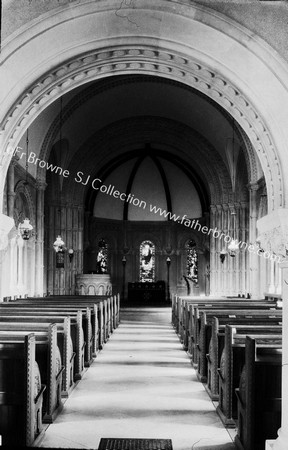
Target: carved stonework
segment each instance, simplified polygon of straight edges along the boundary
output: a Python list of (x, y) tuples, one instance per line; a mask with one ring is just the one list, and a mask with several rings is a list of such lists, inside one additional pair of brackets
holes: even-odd
[[(203, 93), (214, 100), (226, 110), (236, 117), (238, 122), (248, 135), (262, 162), (270, 192), (271, 209), (282, 206), (283, 198), (283, 179), (281, 166), (268, 125), (244, 94), (228, 80), (209, 66), (175, 52), (142, 45), (140, 49), (135, 45), (112, 48), (95, 50), (56, 67), (52, 71), (41, 78), (27, 90), (5, 117), (1, 131), (9, 148), (14, 148), (21, 136), (23, 126), (27, 126), (35, 119), (38, 114), (59, 97), (74, 88), (103, 77), (104, 74), (115, 75), (138, 73), (150, 73), (165, 76), (188, 85)], [(273, 197), (273, 192), (277, 192), (277, 197)], [(0, 164), (3, 164), (3, 155)], [(268, 163), (273, 160), (273, 165)], [(269, 157), (263, 158), (263, 154)]]
[(9, 233), (15, 225), (14, 221), (12, 218), (0, 213), (0, 252), (6, 249), (7, 249), (9, 240), (8, 237)]
[(239, 389), (242, 400), (244, 401), (245, 397), (246, 387), (246, 369), (245, 365), (244, 365), (242, 370), (239, 385)]
[(288, 209), (279, 209), (268, 215), (258, 220), (257, 225), (259, 232), (257, 240), (261, 248), (267, 252), (273, 253), (282, 259), (286, 258), (288, 254)]
[(284, 231), (280, 226), (270, 231), (261, 234), (258, 239), (259, 239), (260, 245), (262, 249), (268, 252), (273, 253), (278, 256), (282, 258), (286, 258), (288, 251), (288, 224)]
[(78, 274), (76, 277), (76, 288), (78, 295), (111, 295), (112, 291), (112, 286), (110, 276), (109, 274)]
[(225, 348), (222, 352), (220, 360), (220, 371), (223, 379), (225, 380), (226, 376), (226, 369), (225, 371), (226, 365), (226, 361)]

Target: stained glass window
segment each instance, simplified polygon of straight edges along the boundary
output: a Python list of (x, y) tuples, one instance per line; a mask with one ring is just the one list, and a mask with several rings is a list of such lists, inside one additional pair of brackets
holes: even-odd
[(194, 240), (190, 240), (187, 244), (186, 246), (187, 256), (187, 266), (186, 264), (187, 272), (187, 277), (197, 284), (198, 282), (198, 256), (196, 248), (196, 244)]
[(103, 274), (108, 272), (108, 246), (105, 240), (101, 239), (98, 244), (97, 263), (97, 273), (99, 274)]
[(140, 271), (139, 276), (140, 282), (154, 282), (155, 280), (155, 245), (150, 241), (146, 240), (141, 243), (140, 248)]

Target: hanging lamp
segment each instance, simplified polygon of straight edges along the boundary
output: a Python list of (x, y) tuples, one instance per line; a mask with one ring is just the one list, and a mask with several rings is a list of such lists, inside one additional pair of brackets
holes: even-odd
[[(19, 223), (18, 227), (18, 231), (21, 236), (23, 240), (29, 240), (32, 235), (33, 226), (31, 224), (29, 218), (26, 217), (23, 221), (24, 222)], [(28, 166), (29, 140), (28, 129), (27, 127), (26, 140), (26, 167), (25, 165), (26, 173), (26, 177), (25, 184), (27, 187), (28, 183)]]
[(235, 240), (236, 230), (236, 212), (234, 208), (233, 211), (231, 213), (233, 224), (233, 233), (234, 237), (231, 241), (228, 246), (229, 254), (231, 257), (235, 257), (237, 252), (239, 249), (239, 243)]
[[(64, 268), (64, 253), (66, 249), (65, 247), (65, 243), (62, 238), (61, 235), (58, 235), (54, 243), (53, 244), (54, 249), (56, 253), (56, 268)], [(60, 153), (60, 160), (61, 162), (61, 157), (62, 127), (62, 97), (61, 95), (60, 102)], [(61, 232), (61, 208), (60, 211), (60, 234)]]

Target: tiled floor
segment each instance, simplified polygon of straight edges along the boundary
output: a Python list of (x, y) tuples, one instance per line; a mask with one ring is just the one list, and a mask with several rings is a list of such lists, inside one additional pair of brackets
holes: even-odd
[(97, 449), (101, 437), (173, 439), (173, 450), (190, 450), (203, 449), (233, 450), (234, 446), (232, 439), (216, 414), (214, 405), (210, 400), (202, 384), (198, 381), (187, 354), (183, 350), (171, 324), (171, 308), (128, 308), (121, 311), (121, 322), (119, 326), (65, 403), (63, 411), (53, 424), (48, 427), (40, 446), (45, 447), (86, 448)]

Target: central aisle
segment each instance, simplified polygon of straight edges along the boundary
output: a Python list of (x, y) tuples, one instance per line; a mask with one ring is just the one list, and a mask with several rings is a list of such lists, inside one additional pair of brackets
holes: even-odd
[(223, 426), (202, 384), (198, 381), (187, 354), (184, 352), (171, 324), (171, 308), (128, 308), (121, 311), (120, 324), (66, 402), (63, 411), (54, 424), (49, 426), (41, 443), (42, 447), (67, 447), (97, 449), (101, 437), (172, 439), (173, 450), (190, 450), (203, 449), (233, 450), (234, 445), (227, 431)]

